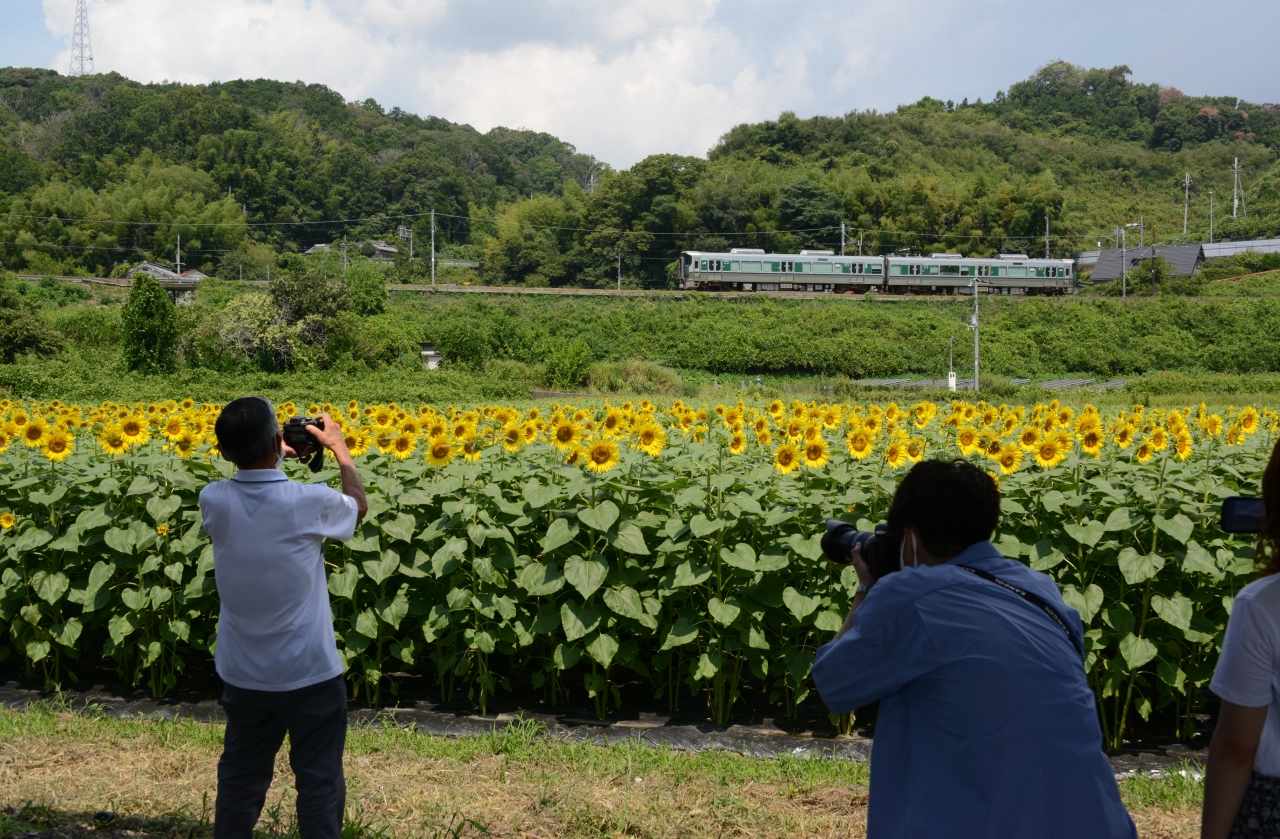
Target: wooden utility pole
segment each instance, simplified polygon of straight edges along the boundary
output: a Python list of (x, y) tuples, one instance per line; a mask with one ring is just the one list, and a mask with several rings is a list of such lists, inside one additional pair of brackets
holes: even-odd
[(1151, 257), (1151, 272), (1152, 296), (1156, 295), (1156, 237), (1155, 228), (1153, 225), (1153, 241)]

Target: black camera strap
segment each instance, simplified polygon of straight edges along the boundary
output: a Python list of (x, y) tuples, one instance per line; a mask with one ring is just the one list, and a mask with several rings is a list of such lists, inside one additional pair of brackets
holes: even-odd
[(1005, 589), (1019, 596), (1034, 606), (1040, 609), (1064, 631), (1072, 645), (1083, 660), (1086, 658), (1083, 649), (1063, 618), (1048, 602), (1038, 595), (1021, 588), (984, 570), (965, 565), (957, 565), (957, 567), (973, 574), (985, 580), (995, 583)]

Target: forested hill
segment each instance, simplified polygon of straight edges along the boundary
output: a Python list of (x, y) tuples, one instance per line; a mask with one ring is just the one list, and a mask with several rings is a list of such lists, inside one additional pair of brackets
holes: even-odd
[[(421, 118), (371, 101), (350, 104), (324, 86), (257, 80), (197, 86), (137, 84), (116, 75), (67, 78), (47, 70), (0, 69), (0, 246), (6, 268), (43, 272), (106, 272), (142, 258), (168, 258), (179, 233), (193, 265), (234, 276), (242, 266), (288, 265), (284, 255), (320, 241), (392, 236), (399, 224), (411, 224), (422, 242), (428, 222), (410, 215), (436, 208), (445, 252), (480, 258), (484, 282), (565, 285), (612, 284), (620, 250), (627, 285), (663, 286), (671, 282), (673, 260), (681, 249), (754, 246), (783, 251), (807, 245), (838, 246), (841, 221), (866, 252), (953, 250), (972, 255), (1014, 250), (1043, 253), (1046, 215), (1055, 256), (1094, 246), (1115, 226), (1143, 218), (1162, 242), (1182, 239), (1184, 172), (1193, 178), (1188, 240), (1207, 238), (1210, 189), (1216, 198), (1216, 238), (1280, 235), (1280, 106), (1189, 95), (1172, 88), (1133, 83), (1126, 67), (1088, 70), (1058, 61), (984, 102), (923, 100), (888, 113), (859, 112), (804, 120), (786, 112), (776, 121), (733, 127), (705, 158), (658, 154), (618, 173), (549, 135), (498, 128), (484, 134), (436, 117)], [(1241, 165), (1249, 217), (1231, 218), (1232, 161)], [(164, 222), (162, 226), (47, 221), (29, 217)]]

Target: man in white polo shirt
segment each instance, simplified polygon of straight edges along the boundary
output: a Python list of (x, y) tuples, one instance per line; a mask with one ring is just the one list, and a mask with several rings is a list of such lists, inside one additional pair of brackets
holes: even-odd
[(214, 664), (225, 686), (221, 702), (228, 720), (219, 763), (215, 821), (215, 839), (249, 839), (263, 807), (278, 752), (287, 732), (290, 738), (290, 763), (296, 777), (298, 826), (302, 839), (339, 839), (346, 794), (342, 763), (346, 729), (346, 688), (334, 636), (322, 550), (324, 538), (346, 541), (368, 509), (363, 484), (337, 423), (322, 413), (323, 429), (307, 427), (317, 444), (331, 450), (340, 468), (342, 493), (323, 485), (292, 482), (279, 467), (284, 457), (297, 454), (284, 443), (271, 402), (259, 397), (244, 397), (227, 404), (214, 424), (220, 453), (239, 468), (232, 479), (208, 484), (199, 496), (203, 525), (213, 543), (216, 582), (221, 605)]

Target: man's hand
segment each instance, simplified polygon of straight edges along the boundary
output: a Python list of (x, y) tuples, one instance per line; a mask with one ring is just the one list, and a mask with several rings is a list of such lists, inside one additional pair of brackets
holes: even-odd
[[(859, 580), (860, 584), (866, 586), (867, 592), (874, 585), (875, 579), (871, 573), (862, 556), (861, 544), (854, 546), (851, 552), (851, 561)], [(835, 635), (833, 640), (840, 638), (852, 628), (855, 613), (866, 597), (866, 590), (856, 594), (849, 612), (842, 625)]]
[(333, 452), (336, 456), (341, 452), (348, 451), (341, 426), (328, 413), (320, 413), (317, 418), (323, 422), (323, 430), (314, 426), (306, 426), (307, 432), (313, 436), (319, 444)]

